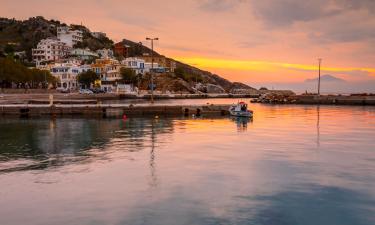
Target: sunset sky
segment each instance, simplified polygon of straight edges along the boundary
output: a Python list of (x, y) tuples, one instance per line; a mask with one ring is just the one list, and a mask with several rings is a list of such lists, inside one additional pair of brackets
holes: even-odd
[(317, 76), (317, 58), (323, 58), (323, 74), (330, 74), (348, 81), (360, 87), (372, 84), (375, 90), (375, 0), (207, 0), (139, 0), (135, 1), (121, 0), (1, 0), (0, 17), (23, 19), (33, 16), (41, 15), (48, 19), (58, 19), (67, 23), (84, 24), (93, 31), (102, 31), (115, 41), (119, 41), (123, 38), (144, 42), (145, 36), (156, 36), (161, 39), (155, 46), (157, 51), (167, 56), (177, 59), (218, 74), (232, 81), (240, 81), (257, 87), (264, 85), (287, 87), (287, 84), (295, 84)]

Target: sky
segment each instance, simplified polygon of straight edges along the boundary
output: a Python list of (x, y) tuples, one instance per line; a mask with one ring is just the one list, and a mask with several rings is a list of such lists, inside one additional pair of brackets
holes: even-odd
[(344, 84), (331, 85), (344, 92), (344, 86), (360, 91), (375, 91), (375, 0), (225, 0), (79, 0), (1, 0), (0, 17), (23, 19), (33, 16), (41, 15), (48, 19), (56, 19), (69, 23), (82, 24), (94, 31), (103, 31), (116, 42), (125, 38), (146, 44), (145, 36), (161, 38), (155, 45), (155, 50), (165, 55), (215, 73), (232, 81), (240, 81), (255, 87), (266, 86), (276, 88), (296, 88), (307, 79), (315, 78), (318, 74), (317, 70), (318, 58), (323, 58), (322, 74), (330, 74), (348, 81)]

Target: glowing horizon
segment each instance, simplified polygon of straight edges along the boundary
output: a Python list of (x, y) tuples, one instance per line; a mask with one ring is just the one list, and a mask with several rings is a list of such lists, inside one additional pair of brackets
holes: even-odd
[[(220, 59), (211, 58), (189, 57), (175, 57), (174, 59), (181, 62), (192, 65), (196, 66), (202, 69), (226, 69), (248, 71), (264, 71), (266, 72), (275, 71), (279, 68), (289, 69), (294, 70), (311, 71), (315, 71), (318, 69), (318, 65), (313, 65), (290, 63), (276, 62), (272, 62), (252, 60), (242, 60)], [(346, 72), (357, 71), (366, 72), (370, 75), (375, 77), (375, 68), (369, 68), (347, 67), (330, 67), (322, 66), (321, 69), (322, 71), (331, 72)]]

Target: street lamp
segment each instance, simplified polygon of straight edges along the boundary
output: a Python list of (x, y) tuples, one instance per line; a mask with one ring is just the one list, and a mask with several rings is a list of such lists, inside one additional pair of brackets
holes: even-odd
[(318, 59), (319, 67), (319, 71), (318, 86), (318, 95), (320, 98), (320, 93), (321, 79), (321, 69), (322, 59), (320, 58)]
[(153, 92), (154, 88), (153, 75), (154, 58), (153, 57), (154, 49), (153, 51), (154, 41), (156, 41), (160, 39), (156, 37), (157, 38), (152, 38), (146, 37), (146, 40), (151, 41), (151, 64), (152, 62), (151, 67), (151, 103), (154, 103), (154, 96)]

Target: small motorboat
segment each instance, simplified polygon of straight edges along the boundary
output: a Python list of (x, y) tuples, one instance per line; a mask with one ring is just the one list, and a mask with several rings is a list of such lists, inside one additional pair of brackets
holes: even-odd
[(244, 102), (240, 102), (236, 104), (231, 106), (229, 109), (229, 111), (232, 116), (241, 117), (253, 117), (253, 112), (252, 110), (248, 110), (248, 105)]

